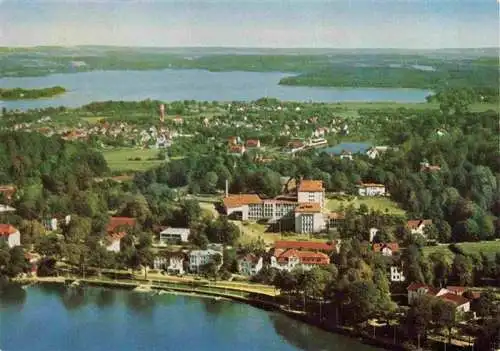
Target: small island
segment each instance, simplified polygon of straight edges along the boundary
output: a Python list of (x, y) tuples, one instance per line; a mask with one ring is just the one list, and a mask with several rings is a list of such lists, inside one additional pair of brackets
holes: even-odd
[(8, 89), (0, 88), (0, 99), (7, 100), (37, 99), (42, 98), (47, 98), (62, 94), (66, 92), (66, 89), (60, 86), (55, 86), (53, 87), (34, 89), (12, 88)]

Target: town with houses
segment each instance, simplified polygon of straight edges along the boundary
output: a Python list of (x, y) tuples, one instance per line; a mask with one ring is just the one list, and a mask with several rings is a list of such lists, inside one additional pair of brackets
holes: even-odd
[[(302, 272), (324, 272), (340, 265), (338, 260), (347, 252), (353, 254), (351, 245), (354, 237), (361, 243), (357, 256), (369, 255), (375, 265), (380, 260), (394, 300), (403, 314), (424, 297), (450, 305), (462, 321), (477, 321), (476, 310), (484, 290), (471, 287), (470, 281), (460, 285), (449, 285), (444, 282), (429, 284), (415, 281), (415, 275), (409, 277), (405, 255), (416, 242), (422, 247), (440, 247), (438, 231), (443, 229), (442, 222), (423, 216), (407, 216), (395, 201), (389, 181), (382, 176), (351, 177), (335, 170), (314, 172), (305, 177), (279, 174), (280, 192), (270, 196), (261, 191), (232, 191), (240, 163), (258, 167), (322, 157), (345, 170), (378, 166), (389, 156), (399, 155), (404, 145), (390, 146), (375, 142), (371, 132), (389, 121), (380, 117), (378, 124), (368, 119), (343, 117), (335, 111), (319, 112), (308, 104), (272, 102), (232, 103), (185, 103), (183, 113), (166, 115), (167, 108), (160, 104), (160, 124), (156, 119), (158, 113), (156, 103), (146, 102), (156, 107), (153, 113), (136, 110), (131, 118), (106, 106), (101, 113), (78, 110), (78, 120), (70, 116), (75, 111), (39, 111), (23, 121), (27, 115), (20, 111), (10, 111), (0, 128), (5, 132), (38, 133), (48, 138), (60, 138), (66, 142), (88, 145), (105, 157), (119, 149), (123, 152), (127, 170), (117, 168), (92, 179), (96, 186), (131, 190), (139, 183), (136, 176), (147, 170), (134, 168), (134, 163), (141, 158), (155, 158), (154, 166), (166, 166), (174, 160), (185, 161), (194, 154), (214, 153), (226, 165), (233, 179), (218, 177), (210, 193), (205, 194), (188, 186), (173, 190), (175, 195), (167, 200), (178, 206), (186, 199), (197, 199), (214, 221), (227, 222), (247, 239), (263, 241), (258, 250), (246, 247), (238, 241), (211, 240), (203, 246), (196, 240), (201, 229), (195, 225), (163, 225), (148, 223), (148, 234), (152, 233), (151, 256), (147, 264), (137, 264), (145, 274), (164, 279), (198, 279), (209, 277), (248, 284), (267, 284), (279, 292), (269, 272), (285, 277)], [(98, 241), (101, 248), (119, 259), (130, 246), (130, 237), (135, 237), (133, 245), (137, 246), (137, 236), (145, 222), (141, 219), (109, 211), (103, 237)], [(15, 203), (24, 190), (17, 184), (0, 184), (0, 237), (10, 249), (23, 246), (23, 227), (9, 221), (17, 212)], [(447, 171), (442, 158), (417, 155), (411, 170), (420, 177), (439, 177)], [(62, 240), (64, 229), (71, 226), (74, 214), (61, 212), (40, 219), (45, 232)], [(33, 244), (25, 255), (31, 267), (29, 276), (36, 277), (39, 264), (48, 258), (35, 250)], [(430, 132), (437, 143), (449, 135), (445, 127), (439, 127)], [(356, 281), (358, 273), (347, 271), (344, 279)], [(358, 270), (363, 271), (363, 264), (349, 262)], [(113, 117), (100, 118), (107, 112)], [(337, 183), (325, 179), (332, 180), (336, 172)], [(342, 183), (342, 189), (336, 189), (338, 182)], [(234, 253), (234, 257), (228, 259), (228, 252)]]

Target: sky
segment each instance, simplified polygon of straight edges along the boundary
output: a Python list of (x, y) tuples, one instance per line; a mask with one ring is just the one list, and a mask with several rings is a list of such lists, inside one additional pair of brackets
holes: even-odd
[(0, 0), (0, 46), (62, 45), (66, 46), (81, 45), (155, 46), (164, 47), (250, 47), (283, 48), (402, 48), (417, 49), (491, 47), (499, 47), (499, 0), (260, 0)]

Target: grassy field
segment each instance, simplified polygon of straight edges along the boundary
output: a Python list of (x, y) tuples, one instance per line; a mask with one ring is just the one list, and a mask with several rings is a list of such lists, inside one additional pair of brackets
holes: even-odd
[[(470, 254), (479, 254), (481, 251), (491, 258), (495, 257), (496, 253), (500, 253), (500, 241), (484, 241), (482, 242), (473, 242), (461, 243), (457, 244), (465, 253)], [(436, 252), (442, 255), (447, 257), (451, 260), (453, 257), (453, 253), (449, 250), (448, 245), (439, 245), (437, 246), (428, 246), (423, 249), (425, 255), (429, 255)]]
[(351, 204), (358, 208), (362, 204), (367, 205), (369, 209), (373, 209), (378, 210), (384, 212), (388, 210), (390, 214), (399, 215), (404, 215), (405, 211), (399, 207), (399, 205), (390, 199), (385, 197), (359, 197), (351, 201), (346, 200), (328, 199), (327, 204), (328, 209), (335, 211), (339, 210), (342, 204), (345, 208)]
[[(165, 161), (153, 159), (155, 160), (147, 160), (151, 158), (156, 158), (159, 150), (151, 149), (112, 149), (102, 151), (102, 153), (112, 171), (143, 171), (160, 164)], [(141, 160), (132, 160), (130, 159), (141, 158)]]

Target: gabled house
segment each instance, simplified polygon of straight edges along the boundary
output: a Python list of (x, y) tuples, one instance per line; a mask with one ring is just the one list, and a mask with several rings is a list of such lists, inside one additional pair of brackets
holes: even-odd
[(237, 260), (238, 264), (238, 270), (240, 274), (248, 276), (252, 276), (258, 273), (262, 269), (263, 265), (263, 258), (252, 254), (248, 254), (241, 257)]
[(408, 303), (411, 304), (414, 300), (420, 296), (426, 295), (438, 298), (444, 301), (449, 302), (455, 305), (457, 312), (470, 312), (470, 300), (464, 297), (460, 294), (457, 294), (463, 289), (458, 289), (459, 287), (449, 287), (452, 289), (444, 288), (436, 288), (423, 284), (413, 283), (407, 288), (408, 292)]
[(395, 243), (381, 243), (373, 244), (372, 248), (373, 252), (380, 253), (384, 256), (392, 256), (396, 253), (399, 252), (399, 244), (394, 242)]
[(411, 220), (407, 221), (407, 227), (412, 232), (410, 233), (415, 235), (417, 234), (425, 237), (424, 230), (427, 225), (432, 225), (432, 220), (426, 219), (421, 219), (417, 220)]
[(181, 275), (185, 273), (184, 264), (187, 258), (186, 254), (182, 252), (171, 252), (160, 254), (154, 257), (153, 261), (153, 265), (154, 269), (167, 271), (168, 274), (181, 274)]
[(273, 257), (271, 255), (271, 267), (281, 270), (291, 271), (296, 268), (300, 268), (306, 270), (310, 270), (312, 267), (326, 265), (330, 264), (330, 258), (325, 254), (320, 252), (304, 251), (300, 251), (293, 249), (286, 250), (278, 249), (274, 249)]
[(454, 293), (449, 292), (439, 296), (442, 300), (453, 304), (458, 312), (463, 312), (461, 313), (469, 312), (470, 310), (470, 300), (460, 295), (458, 295)]
[(135, 218), (125, 217), (111, 217), (108, 223), (107, 227), (106, 250), (117, 253), (120, 252), (121, 246), (121, 241), (127, 234), (127, 230), (135, 227), (137, 222)]
[(246, 151), (246, 149), (244, 145), (233, 145), (229, 147), (229, 152), (230, 154), (235, 156), (239, 156), (243, 155)]
[(260, 148), (261, 146), (260, 140), (258, 139), (248, 139), (250, 140), (246, 140), (245, 145), (246, 148)]
[(9, 224), (0, 224), (0, 240), (6, 243), (9, 248), (12, 248), (16, 246), (20, 246), (21, 245), (20, 234), (19, 230), (13, 226)]

